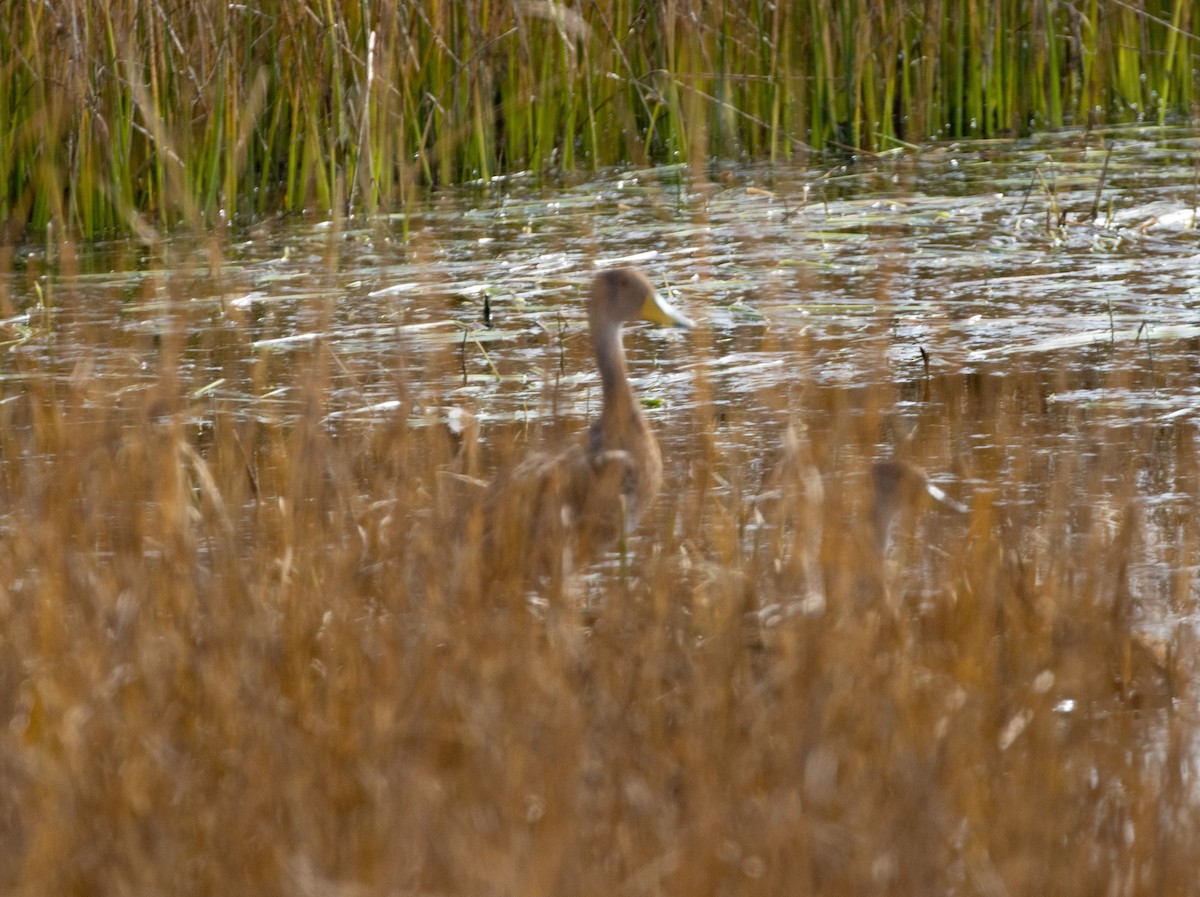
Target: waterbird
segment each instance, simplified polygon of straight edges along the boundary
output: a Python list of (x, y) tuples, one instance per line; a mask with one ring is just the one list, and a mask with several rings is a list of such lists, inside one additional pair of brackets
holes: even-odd
[(779, 558), (796, 584), (797, 600), (790, 604), (771, 603), (749, 613), (751, 619), (770, 625), (791, 615), (825, 609), (831, 600), (850, 598), (859, 609), (876, 609), (893, 616), (897, 608), (889, 580), (888, 566), (894, 532), (901, 522), (911, 528), (919, 515), (936, 507), (960, 516), (971, 511), (935, 485), (922, 468), (906, 460), (890, 459), (870, 464), (864, 489), (856, 497), (848, 497), (835, 488), (831, 493), (810, 456), (808, 446), (798, 429), (790, 423), (784, 433), (782, 454), (770, 481), (772, 487), (760, 493), (756, 500), (796, 535), (788, 556)]
[(628, 379), (622, 336), (623, 325), (638, 320), (690, 330), (695, 324), (663, 298), (639, 269), (626, 267), (603, 270), (593, 280), (587, 306), (589, 335), (602, 386), (602, 411), (577, 441), (558, 453), (533, 455), (494, 480), (484, 504), (487, 518), (486, 561), (492, 570), (518, 564), (528, 572), (562, 574), (573, 556), (584, 558), (623, 539), (655, 499), (662, 483), (662, 453)]
[(929, 480), (924, 470), (910, 462), (899, 460), (888, 460), (875, 463), (870, 470), (874, 488), (871, 507), (870, 524), (875, 553), (881, 559), (887, 554), (895, 521), (900, 511), (905, 508), (918, 508), (923, 501), (931, 500), (935, 504), (962, 516), (970, 511), (966, 506), (954, 500)]

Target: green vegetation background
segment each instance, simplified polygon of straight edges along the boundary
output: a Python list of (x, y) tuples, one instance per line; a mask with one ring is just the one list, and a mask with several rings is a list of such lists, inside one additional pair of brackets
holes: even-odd
[(836, 149), (875, 152), (937, 139), (1016, 134), (1031, 128), (1195, 114), (1198, 0), (900, 0), (571, 0), (270, 0), (257, 4), (210, 0), (9, 0), (0, 11), (0, 224), (8, 241), (52, 227), (83, 236), (177, 225), (210, 226), (284, 210), (371, 212), (398, 208), (423, 187), (525, 171), (544, 172), (620, 164), (693, 163), (714, 157), (800, 160), (813, 151)]

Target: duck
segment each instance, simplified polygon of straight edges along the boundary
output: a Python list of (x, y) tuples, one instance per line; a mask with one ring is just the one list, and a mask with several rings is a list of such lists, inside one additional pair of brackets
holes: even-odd
[(622, 545), (661, 490), (663, 465), (660, 448), (629, 380), (622, 336), (625, 324), (639, 321), (691, 330), (695, 323), (662, 297), (642, 271), (629, 266), (602, 270), (592, 282), (587, 303), (588, 332), (603, 394), (600, 412), (578, 439), (557, 453), (538, 454), (524, 460), (494, 481), (485, 500), (487, 562), (492, 572), (514, 565), (541, 575), (563, 575), (576, 560), (587, 559), (618, 543)]
[(870, 513), (870, 528), (872, 545), (876, 557), (882, 562), (889, 550), (897, 517), (906, 508), (916, 509), (928, 501), (959, 515), (969, 514), (969, 508), (951, 497), (929, 480), (928, 476), (922, 468), (908, 461), (892, 459), (873, 463), (871, 470), (873, 492)]

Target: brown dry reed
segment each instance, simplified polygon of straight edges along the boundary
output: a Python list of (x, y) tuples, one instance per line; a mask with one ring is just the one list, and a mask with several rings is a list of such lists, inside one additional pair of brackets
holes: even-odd
[[(365, 377), (318, 342), (281, 353), (251, 348), (246, 326), (214, 327), (183, 272), (143, 284), (163, 337), (125, 329), (103, 358), (9, 347), (0, 384), (0, 890), (9, 894), (142, 895), (1038, 894), (1180, 895), (1197, 893), (1195, 620), (1196, 516), (1142, 500), (1149, 494), (1198, 495), (1194, 423), (1091, 429), (1086, 413), (1045, 404), (1070, 378), (1026, 367), (936, 376), (914, 386), (923, 402), (905, 451), (971, 506), (963, 519), (931, 507), (903, 507), (893, 556), (880, 560), (866, 531), (871, 461), (889, 439), (896, 388), (779, 387), (751, 402), (724, 403), (702, 365), (694, 366), (694, 401), (653, 415), (667, 454), (667, 490), (624, 553), (558, 585), (480, 577), (479, 493), (457, 475), (487, 476), (558, 432), (488, 424), (483, 446), (456, 436), (408, 399), (411, 381), (454, 383), (459, 360), (449, 350), (394, 378), (403, 408), (369, 423), (328, 417), (336, 398)], [(72, 310), (69, 259), (53, 296), (60, 345), (84, 340), (95, 308)], [(1130, 348), (1124, 378), (1191, 376), (1162, 362), (1148, 375)], [(1160, 557), (1170, 571), (1155, 591), (1144, 587), (1145, 558)], [(249, 405), (202, 390), (218, 374), (232, 393), (265, 397)], [(774, 334), (775, 351), (804, 351), (803, 337)], [(1169, 611), (1151, 638), (1144, 624), (1150, 608)], [(969, 433), (994, 446), (962, 459)], [(697, 359), (712, 351), (701, 330), (690, 344)], [(730, 435), (760, 432), (756, 446)]]
[(246, 222), (278, 210), (365, 213), (400, 210), (425, 185), (627, 163), (706, 163), (711, 158), (805, 159), (811, 150), (889, 151), (939, 138), (1002, 136), (1071, 122), (1161, 121), (1170, 114), (1193, 115), (1197, 73), (1197, 0), (1094, 0), (1064, 4), (1045, 0), (867, 2), (863, 0), (750, 0), (744, 3), (705, 2), (490, 0), (270, 0), (261, 4), (220, 0), (7, 0), (0, 13), (0, 222), (11, 241), (25, 232), (93, 236), (119, 229), (149, 238), (165, 228)]

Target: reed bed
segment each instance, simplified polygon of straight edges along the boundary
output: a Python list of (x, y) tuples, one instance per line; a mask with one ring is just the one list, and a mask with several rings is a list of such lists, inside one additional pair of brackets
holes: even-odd
[[(485, 477), (539, 445), (558, 445), (559, 429), (492, 424), (457, 435), (412, 401), (411, 381), (453, 383), (460, 359), (450, 348), (394, 382), (402, 407), (370, 424), (326, 413), (357, 376), (317, 341), (283, 353), (253, 349), (247, 327), (211, 327), (183, 273), (145, 282), (161, 326), (131, 334), (102, 360), (66, 348), (86, 336), (87, 314), (71, 317), (69, 270), (56, 292), (58, 352), (10, 350), (0, 386), (0, 720), (0, 889), (13, 894), (339, 894), (1195, 894), (1197, 853), (1195, 608), (1196, 518), (1150, 496), (1197, 495), (1195, 424), (1139, 422), (1092, 432), (1086, 412), (1047, 408), (1046, 396), (1072, 376), (1031, 368), (944, 374), (901, 386), (828, 388), (800, 377), (749, 402), (727, 403), (698, 365), (691, 403), (653, 414), (668, 455), (666, 493), (625, 552), (558, 585), (481, 578), (480, 494), (458, 475)], [(870, 464), (888, 443), (938, 474), (971, 509), (963, 519), (931, 507), (904, 507), (893, 553), (882, 560), (864, 535)], [(1117, 344), (1121, 384), (1194, 375)], [(204, 389), (216, 372), (245, 395), (287, 390), (287, 406), (233, 404)], [(908, 439), (892, 416), (898, 399), (921, 405)], [(804, 335), (773, 335), (777, 352), (804, 351)], [(977, 433), (993, 448), (961, 462)], [(1170, 573), (1144, 584), (1165, 554)], [(761, 432), (761, 445), (732, 435)]]
[(955, 137), (985, 137), (1088, 121), (1157, 120), (1194, 111), (1197, 63), (1196, 0), (1097, 0), (1076, 4), (1031, 0), (868, 3), (863, 0), (784, 0), (747, 3), (513, 0), (438, 3), (290, 0), (238, 5), (219, 0), (156, 4), (141, 0), (11, 0), (0, 11), (0, 208), (9, 240), (26, 232), (93, 236), (117, 230), (151, 237), (164, 227), (241, 224), (279, 210), (366, 213), (404, 210), (413, 193), (430, 185), (623, 164), (705, 163), (712, 158), (806, 159), (813, 150), (873, 152)]

